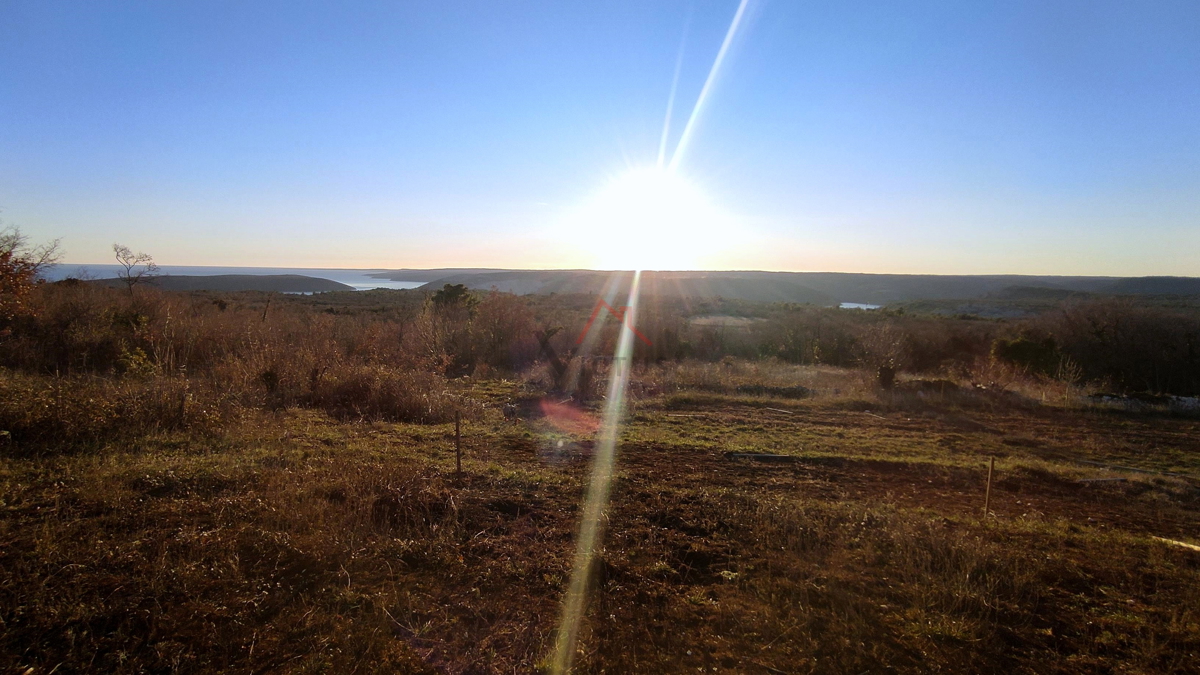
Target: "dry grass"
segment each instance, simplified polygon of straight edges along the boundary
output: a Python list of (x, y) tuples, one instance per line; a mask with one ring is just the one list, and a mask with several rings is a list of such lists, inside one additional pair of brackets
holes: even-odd
[(7, 440), (19, 453), (24, 448), (43, 448), (49, 446), (65, 449), (93, 446), (115, 440), (124, 440), (162, 431), (188, 429), (200, 434), (213, 432), (236, 415), (236, 410), (228, 396), (203, 385), (180, 378), (137, 378), (115, 379), (86, 376), (50, 377), (0, 372), (0, 428), (10, 433)]
[[(1200, 646), (1200, 556), (1150, 539), (1149, 534), (1196, 541), (1198, 502), (1191, 483), (1144, 478), (1113, 486), (1079, 487), (1069, 466), (1044, 458), (1061, 444), (1101, 456), (1144, 436), (1147, 448), (1194, 448), (1193, 421), (1091, 417), (1086, 411), (1012, 409), (973, 412), (976, 428), (964, 428), (952, 408), (941, 417), (847, 412), (840, 397), (762, 400), (789, 414), (765, 412), (756, 398), (711, 394), (688, 418), (668, 418), (668, 398), (644, 399), (626, 434), (603, 557), (582, 643), (579, 672), (1191, 672)], [(183, 429), (153, 431), (125, 445), (83, 454), (4, 459), (0, 467), (2, 558), (0, 668), (65, 672), (529, 672), (539, 666), (550, 644), (568, 568), (585, 463), (580, 455), (543, 455), (543, 419), (505, 420), (496, 404), (529, 395), (516, 384), (495, 381), (473, 384), (472, 397), (488, 404), (468, 426), (466, 475), (453, 476), (452, 425), (342, 421), (314, 409), (252, 414), (213, 437)], [(775, 466), (726, 460), (723, 451), (744, 446), (789, 453), (788, 438), (819, 444), (838, 462)], [(979, 455), (1006, 449), (989, 523), (978, 520)], [(1001, 443), (1011, 437), (1037, 441), (1032, 445)], [(574, 439), (586, 457), (587, 437)], [(771, 386), (796, 382), (780, 375)]]
[(773, 359), (755, 361), (727, 358), (717, 362), (685, 361), (676, 363), (654, 364), (634, 369), (633, 391), (643, 396), (697, 391), (730, 394), (761, 389), (781, 391), (803, 389), (814, 395), (818, 394), (827, 397), (860, 397), (870, 395), (873, 386), (869, 375), (862, 371), (828, 366), (796, 365)]

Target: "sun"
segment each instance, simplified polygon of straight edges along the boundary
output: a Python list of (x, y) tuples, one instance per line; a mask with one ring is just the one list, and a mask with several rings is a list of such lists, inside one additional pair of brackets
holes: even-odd
[(583, 249), (595, 269), (674, 270), (696, 269), (720, 252), (730, 233), (729, 220), (713, 206), (701, 191), (672, 171), (652, 167), (632, 170), (620, 175), (588, 198), (569, 220), (575, 244)]

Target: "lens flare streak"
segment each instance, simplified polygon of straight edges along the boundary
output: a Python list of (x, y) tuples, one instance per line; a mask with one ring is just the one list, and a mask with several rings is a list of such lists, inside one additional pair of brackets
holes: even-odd
[(617, 438), (625, 407), (625, 397), (630, 373), (635, 334), (627, 328), (635, 324), (640, 278), (640, 272), (634, 272), (626, 310), (627, 323), (623, 324), (616, 349), (609, 384), (607, 402), (601, 418), (599, 434), (596, 443), (590, 479), (584, 502), (571, 575), (557, 637), (551, 672), (560, 675), (569, 673), (575, 654), (579, 629), (585, 609), (591, 572), (603, 538), (603, 525), (608, 504), (615, 464)]
[[(601, 418), (589, 483), (586, 493), (576, 544), (571, 577), (564, 602), (551, 665), (551, 673), (565, 675), (570, 672), (575, 656), (580, 627), (586, 607), (590, 581), (595, 561), (602, 544), (605, 515), (609, 502), (616, 457), (616, 443), (625, 409), (625, 401), (635, 337), (635, 324), (641, 269), (639, 265), (639, 271), (634, 272), (625, 314), (611, 370), (607, 402)], [(658, 157), (658, 171), (661, 176), (672, 176), (683, 157), (692, 136), (697, 119), (712, 89), (720, 69), (744, 16), (749, 0), (741, 0), (667, 167), (663, 170), (667, 140), (682, 61), (684, 46), (681, 42), (667, 107)], [(626, 197), (621, 204), (636, 201)]]
[(674, 105), (682, 66), (688, 31), (690, 26), (691, 16), (690, 14), (685, 24), (678, 52), (664, 119), (662, 134), (660, 140), (657, 164), (657, 168), (663, 169), (666, 158), (666, 151)]
[(677, 168), (683, 157), (694, 130), (694, 126), (712, 88), (723, 62), (741, 23), (749, 0), (741, 0), (736, 12), (700, 93), (688, 119), (671, 159), (669, 168), (672, 172)]

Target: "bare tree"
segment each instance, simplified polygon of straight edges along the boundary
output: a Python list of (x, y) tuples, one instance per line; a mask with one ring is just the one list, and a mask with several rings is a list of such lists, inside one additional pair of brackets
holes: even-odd
[(149, 254), (139, 252), (135, 254), (132, 250), (125, 246), (114, 243), (113, 248), (116, 259), (123, 269), (118, 271), (118, 276), (126, 285), (132, 297), (134, 285), (147, 282), (158, 276), (158, 267)]
[(56, 239), (39, 246), (30, 246), (27, 238), (17, 227), (7, 226), (0, 230), (0, 256), (7, 261), (20, 261), (23, 269), (35, 277), (42, 272), (58, 263), (61, 254), (60, 247), (60, 240)]
[(28, 298), (30, 292), (39, 281), (39, 276), (47, 269), (57, 263), (60, 256), (59, 241), (55, 240), (40, 246), (30, 246), (26, 237), (18, 228), (6, 227), (0, 230), (0, 321), (6, 322), (20, 315), (29, 313)]

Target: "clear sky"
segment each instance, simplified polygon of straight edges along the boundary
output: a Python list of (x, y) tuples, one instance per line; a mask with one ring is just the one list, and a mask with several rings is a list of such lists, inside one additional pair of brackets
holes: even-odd
[(738, 2), (329, 2), (0, 2), (0, 218), (40, 240), (61, 236), (68, 263), (107, 263), (114, 240), (152, 254), (162, 264), (343, 267), (562, 267), (623, 266), (926, 273), (1167, 274), (1200, 276), (1200, 1), (823, 2), (749, 0), (670, 180), (653, 176), (676, 64), (681, 66), (666, 152), (669, 161), (738, 8)]

